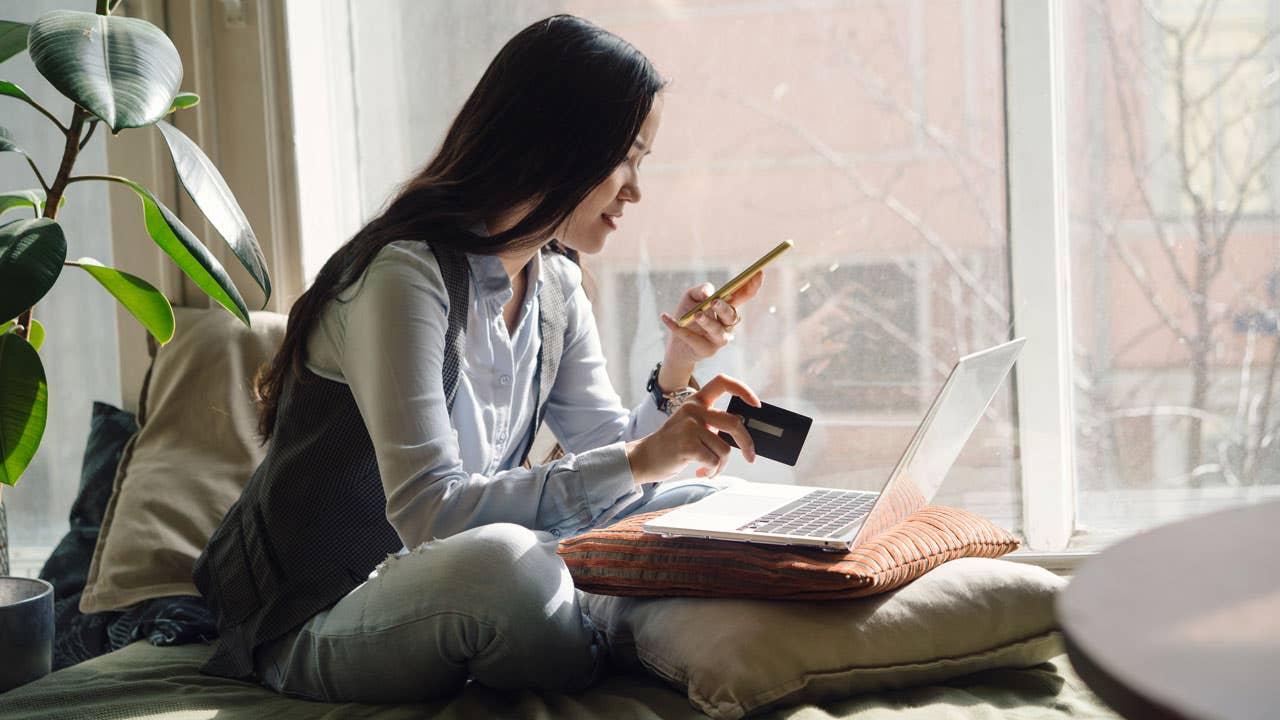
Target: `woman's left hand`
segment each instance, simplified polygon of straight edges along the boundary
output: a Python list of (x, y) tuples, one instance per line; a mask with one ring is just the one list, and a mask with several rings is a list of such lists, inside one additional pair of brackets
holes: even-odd
[(733, 331), (742, 319), (740, 309), (758, 293), (763, 283), (764, 271), (760, 271), (726, 300), (718, 299), (704, 311), (699, 313), (686, 327), (680, 327), (676, 320), (713, 293), (715, 288), (709, 282), (693, 287), (681, 298), (675, 317), (663, 312), (662, 321), (671, 332), (664, 361), (664, 371), (668, 363), (680, 369), (687, 367), (690, 372), (698, 361), (711, 357), (733, 339)]

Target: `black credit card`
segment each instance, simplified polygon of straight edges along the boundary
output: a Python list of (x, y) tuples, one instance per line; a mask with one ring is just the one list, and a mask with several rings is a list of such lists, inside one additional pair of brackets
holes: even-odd
[[(788, 465), (795, 466), (812, 423), (812, 418), (763, 402), (761, 408), (755, 408), (734, 395), (727, 408), (727, 412), (740, 417), (744, 423), (755, 444), (756, 454)], [(732, 436), (721, 431), (718, 435), (733, 447), (739, 447)]]

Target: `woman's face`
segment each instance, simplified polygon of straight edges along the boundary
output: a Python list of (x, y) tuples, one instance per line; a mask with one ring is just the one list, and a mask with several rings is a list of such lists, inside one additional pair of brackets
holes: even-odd
[(566, 223), (565, 229), (556, 236), (565, 245), (584, 254), (597, 253), (603, 248), (607, 235), (618, 228), (625, 208), (625, 204), (639, 202), (641, 195), (639, 172), (642, 159), (652, 148), (661, 119), (663, 97), (661, 93), (655, 96), (652, 106), (623, 162), (577, 206)]

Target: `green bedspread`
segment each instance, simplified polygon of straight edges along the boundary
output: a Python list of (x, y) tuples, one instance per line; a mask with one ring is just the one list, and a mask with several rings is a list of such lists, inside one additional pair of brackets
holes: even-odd
[[(324, 704), (286, 698), (255, 685), (200, 674), (197, 669), (209, 652), (208, 646), (154, 647), (142, 640), (120, 650), (68, 668), (0, 696), (0, 717), (4, 720), (51, 720), (59, 718), (129, 720), (258, 720), (303, 720), (347, 718), (460, 720), (474, 718), (506, 718), (604, 720), (631, 718), (704, 718), (684, 697), (653, 677), (616, 674), (586, 692), (574, 695), (521, 692), (504, 693), (472, 686), (450, 701), (405, 705)], [(804, 719), (841, 718), (864, 720), (918, 718), (1116, 718), (1073, 672), (1064, 655), (1031, 669), (987, 671), (945, 683), (827, 703), (774, 710), (759, 717)]]

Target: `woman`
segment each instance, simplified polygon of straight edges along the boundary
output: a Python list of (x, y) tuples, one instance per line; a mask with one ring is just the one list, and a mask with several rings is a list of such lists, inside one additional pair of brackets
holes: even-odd
[[(661, 117), (663, 82), (645, 57), (625, 41), (581, 19), (557, 15), (529, 26), (502, 48), (461, 110), (433, 161), (326, 263), (313, 285), (292, 307), (283, 346), (258, 382), (267, 455), (197, 561), (195, 580), (218, 619), (220, 639), (204, 671), (231, 677), (255, 677), (276, 691), (324, 701), (392, 702), (449, 696), (471, 679), (497, 688), (582, 689), (594, 679), (606, 655), (602, 635), (584, 615), (555, 542), (626, 514), (671, 503), (653, 488), (695, 462), (700, 476), (715, 476), (731, 450), (715, 431), (730, 432), (750, 461), (755, 450), (739, 419), (709, 407), (725, 391), (759, 404), (747, 386), (721, 375), (695, 393), (687, 387), (695, 363), (728, 343), (740, 306), (759, 290), (759, 277), (728, 303), (719, 301), (688, 330), (663, 317), (673, 336), (650, 381), (655, 396), (628, 412), (609, 383), (589, 303), (581, 288), (575, 253), (600, 251), (628, 204), (640, 201), (639, 165), (653, 143)], [(520, 467), (543, 417), (570, 454), (545, 465)], [(683, 313), (710, 291), (704, 285), (687, 293), (676, 312)]]

